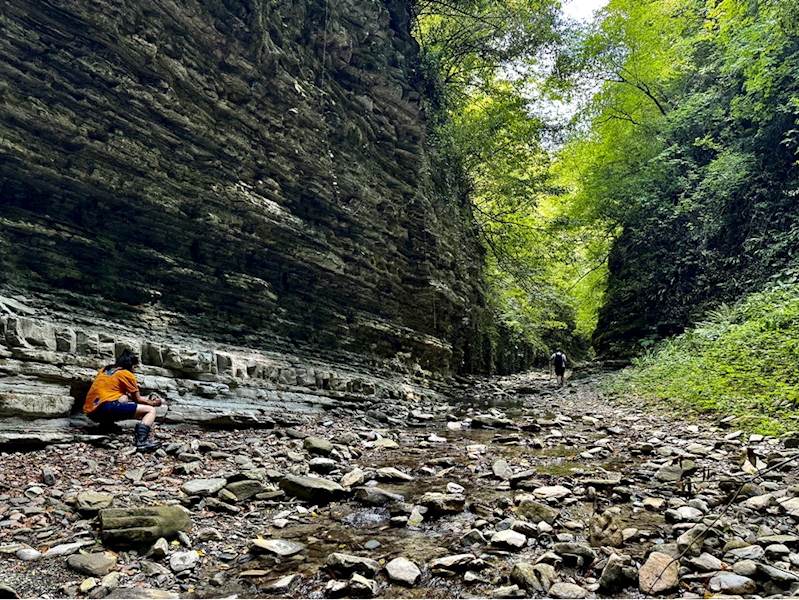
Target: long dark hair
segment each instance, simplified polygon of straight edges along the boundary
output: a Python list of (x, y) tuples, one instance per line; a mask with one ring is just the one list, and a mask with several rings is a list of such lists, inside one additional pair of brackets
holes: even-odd
[(105, 372), (115, 368), (128, 370), (132, 372), (134, 366), (139, 363), (139, 359), (129, 349), (124, 349), (121, 355), (119, 356), (114, 364), (107, 365), (102, 369)]

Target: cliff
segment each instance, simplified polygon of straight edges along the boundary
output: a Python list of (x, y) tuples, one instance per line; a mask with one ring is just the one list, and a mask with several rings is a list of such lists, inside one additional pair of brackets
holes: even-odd
[[(441, 375), (479, 369), (480, 255), (464, 193), (427, 150), (415, 70), (418, 49), (411, 36), (404, 2), (367, 0), (321, 1), (138, 0), (131, 2), (7, 0), (0, 15), (0, 256), (0, 281), (8, 319), (32, 318), (33, 326), (105, 336), (107, 345), (125, 337), (162, 349), (170, 344), (209, 354), (216, 374), (215, 351), (225, 345), (287, 364), (307, 360), (401, 374), (420, 370)], [(109, 357), (110, 350), (81, 350), (70, 342), (36, 341), (5, 331), (4, 359), (93, 368)], [(144, 351), (144, 362), (160, 370), (164, 365)], [(25, 312), (12, 308), (20, 298)], [(61, 355), (42, 358), (41, 350)]]

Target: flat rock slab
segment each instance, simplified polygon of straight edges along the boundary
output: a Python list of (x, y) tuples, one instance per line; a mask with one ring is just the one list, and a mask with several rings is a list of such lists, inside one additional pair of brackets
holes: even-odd
[(407, 482), (414, 481), (414, 477), (403, 472), (393, 467), (377, 468), (376, 475), (377, 479), (385, 481), (398, 481)]
[(176, 537), (178, 533), (188, 531), (191, 527), (191, 521), (186, 511), (178, 506), (158, 506), (122, 509), (106, 509), (99, 512), (101, 535), (104, 543), (111, 545), (137, 545), (153, 543), (162, 537), (168, 539)]
[(337, 483), (323, 478), (288, 475), (279, 482), (279, 486), (288, 494), (298, 498), (311, 501), (315, 503), (325, 504), (342, 498), (345, 494), (344, 488)]
[(109, 508), (113, 503), (115, 496), (112, 494), (100, 492), (84, 492), (77, 495), (76, 499), (77, 501), (78, 509), (82, 512), (93, 514), (103, 509)]
[(403, 557), (399, 557), (386, 564), (386, 571), (389, 578), (393, 581), (409, 586), (415, 585), (421, 575), (421, 571), (417, 565), (411, 561)]
[(212, 478), (210, 479), (196, 479), (188, 481), (181, 487), (181, 491), (190, 496), (199, 496), (203, 497), (213, 495), (218, 492), (226, 486), (227, 480), (223, 478)]
[(561, 499), (572, 495), (572, 491), (564, 486), (545, 486), (534, 489), (532, 493), (536, 498), (543, 499)]
[(338, 575), (350, 575), (354, 573), (373, 577), (381, 570), (381, 566), (377, 561), (368, 558), (340, 553), (332, 553), (327, 558), (325, 564), (334, 573)]
[(639, 571), (639, 588), (643, 593), (653, 595), (665, 592), (673, 589), (677, 587), (679, 582), (678, 573), (678, 562), (668, 555), (658, 552), (652, 552)]
[(256, 539), (251, 541), (250, 550), (257, 553), (267, 553), (282, 557), (289, 557), (299, 553), (305, 550), (306, 546), (302, 543), (289, 540), (275, 539)]
[(298, 584), (303, 578), (302, 574), (294, 573), (283, 577), (277, 580), (271, 582), (260, 588), (270, 594), (277, 595), (285, 595), (298, 585)]
[(588, 594), (587, 590), (575, 584), (560, 582), (553, 584), (548, 593), (549, 597), (561, 599), (582, 599), (587, 598)]
[(491, 537), (491, 544), (494, 546), (513, 549), (519, 549), (524, 548), (527, 542), (527, 538), (525, 535), (509, 529), (498, 532)]
[(754, 594), (757, 589), (756, 583), (752, 579), (732, 573), (722, 572), (711, 578), (709, 582), (709, 586), (712, 591), (718, 593), (734, 595), (747, 595)]
[(97, 577), (101, 577), (109, 573), (117, 563), (116, 556), (108, 552), (100, 552), (102, 553), (80, 554), (72, 554), (67, 560), (67, 565), (73, 570), (82, 574)]

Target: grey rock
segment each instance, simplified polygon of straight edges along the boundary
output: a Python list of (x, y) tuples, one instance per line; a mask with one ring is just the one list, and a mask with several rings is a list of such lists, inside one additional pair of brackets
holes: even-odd
[(358, 573), (354, 573), (348, 582), (347, 588), (351, 596), (356, 597), (365, 597), (370, 598), (376, 596), (378, 591), (378, 585), (376, 581), (372, 579), (369, 579)]
[(398, 494), (381, 489), (377, 487), (360, 487), (354, 489), (354, 498), (362, 503), (374, 506), (383, 506), (395, 502), (404, 502), (405, 498)]
[(109, 573), (116, 564), (117, 560), (115, 555), (106, 552), (94, 553), (82, 555), (78, 554), (74, 554), (68, 557), (67, 564), (71, 569), (79, 573), (90, 576), (101, 577)]
[(438, 492), (427, 492), (419, 499), (418, 503), (426, 507), (434, 513), (440, 514), (459, 513), (465, 509), (466, 505), (466, 497), (462, 494), (446, 494)]
[(44, 558), (49, 558), (53, 556), (61, 556), (74, 554), (74, 553), (79, 551), (82, 547), (94, 545), (94, 541), (78, 541), (80, 542), (75, 542), (57, 545), (48, 549), (43, 555)]
[(500, 531), (493, 535), (491, 539), (491, 545), (504, 548), (515, 549), (517, 550), (525, 547), (527, 542), (527, 536), (510, 529), (502, 531)]
[(513, 565), (510, 576), (511, 581), (519, 585), (530, 593), (542, 593), (546, 594), (554, 581), (557, 577), (557, 573), (551, 565), (545, 563), (533, 564), (522, 562)]
[(718, 571), (723, 569), (723, 565), (722, 561), (707, 552), (703, 552), (698, 557), (690, 559), (686, 561), (693, 569), (702, 572), (709, 572)]
[(312, 455), (326, 456), (330, 456), (334, 448), (332, 443), (327, 440), (317, 437), (311, 436), (304, 439), (303, 444), (304, 448)]
[(587, 590), (575, 584), (560, 582), (553, 584), (548, 593), (549, 597), (561, 599), (582, 599), (587, 598), (588, 594)]
[(342, 498), (345, 494), (345, 490), (338, 483), (322, 478), (288, 475), (279, 482), (279, 486), (288, 494), (320, 504), (325, 504)]
[(747, 595), (754, 594), (757, 589), (757, 585), (752, 579), (732, 573), (721, 572), (710, 579), (709, 586), (712, 591), (718, 593), (736, 595)]
[(264, 585), (262, 589), (269, 594), (276, 595), (285, 596), (295, 588), (303, 578), (303, 575), (299, 573), (295, 573), (280, 578), (265, 585)]
[(525, 498), (520, 501), (516, 513), (518, 516), (523, 517), (534, 523), (544, 521), (552, 525), (560, 514), (560, 510), (529, 498)]
[(414, 477), (403, 472), (393, 467), (378, 468), (375, 475), (378, 480), (386, 481), (407, 482), (414, 481)]
[(132, 587), (120, 587), (110, 593), (106, 598), (120, 600), (176, 600), (181, 597), (176, 593), (154, 588)]
[(319, 473), (326, 474), (331, 472), (338, 468), (338, 462), (330, 458), (320, 456), (316, 456), (308, 462), (310, 470)]
[(628, 561), (614, 553), (608, 559), (598, 581), (599, 589), (614, 592), (619, 590), (629, 584), (626, 568)]
[(196, 479), (188, 481), (181, 486), (181, 492), (182, 491), (189, 496), (202, 496), (200, 497), (210, 496), (215, 494), (225, 487), (227, 480), (223, 478), (215, 478), (211, 479)]
[(757, 563), (752, 560), (742, 560), (737, 562), (733, 566), (733, 571), (735, 574), (750, 578), (756, 577), (757, 569)]
[(177, 552), (170, 556), (169, 563), (170, 569), (175, 573), (192, 570), (198, 564), (200, 556), (197, 551), (191, 550), (189, 551)]
[(112, 494), (101, 492), (93, 492), (82, 492), (76, 496), (77, 506), (80, 511), (89, 514), (95, 514), (100, 510), (108, 508), (113, 504), (115, 496)]
[(190, 530), (191, 522), (187, 513), (184, 509), (178, 506), (158, 506), (123, 509), (106, 509), (100, 511), (99, 518), (102, 538), (105, 543), (111, 545), (135, 545), (148, 544), (154, 542), (160, 538), (172, 539), (177, 536), (180, 531)]
[(42, 553), (32, 548), (20, 548), (16, 553), (16, 557), (21, 560), (26, 561), (31, 561), (39, 559), (42, 555)]
[(386, 564), (386, 571), (389, 578), (393, 581), (409, 586), (415, 585), (421, 575), (421, 571), (417, 565), (411, 561), (403, 557), (399, 557)]
[(306, 546), (302, 543), (289, 540), (275, 539), (255, 539), (250, 541), (250, 551), (256, 553), (267, 553), (282, 557), (289, 557), (304, 551)]
[(376, 561), (372, 559), (340, 553), (332, 553), (326, 559), (325, 564), (335, 575), (350, 575), (353, 573), (358, 573), (366, 576), (373, 577), (381, 570), (380, 564)]
[(254, 480), (243, 480), (227, 484), (227, 485), (224, 489), (231, 493), (234, 497), (236, 501), (243, 501), (251, 498), (262, 492), (267, 488), (260, 481)]
[(491, 597), (497, 599), (505, 599), (526, 598), (526, 593), (515, 584), (508, 586), (503, 586), (492, 591)]

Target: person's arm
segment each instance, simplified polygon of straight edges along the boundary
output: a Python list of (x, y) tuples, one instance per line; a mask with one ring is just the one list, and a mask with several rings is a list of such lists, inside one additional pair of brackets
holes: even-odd
[(156, 407), (162, 406), (163, 400), (161, 397), (154, 393), (152, 393), (147, 396), (142, 396), (138, 390), (131, 394), (131, 397), (136, 403)]

